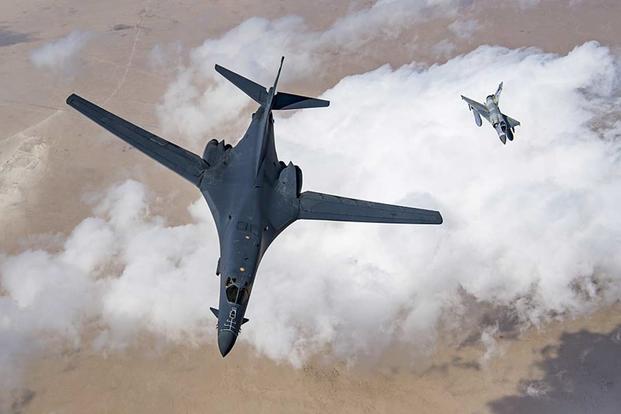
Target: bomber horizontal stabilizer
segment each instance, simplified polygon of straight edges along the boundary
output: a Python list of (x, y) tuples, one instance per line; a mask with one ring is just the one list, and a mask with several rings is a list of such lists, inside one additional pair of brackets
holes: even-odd
[(215, 66), (215, 70), (232, 83), (254, 100), (261, 105), (264, 104), (268, 95), (266, 88), (259, 84), (221, 66), (216, 64)]
[(283, 110), (298, 109), (322, 107), (327, 107), (330, 103), (329, 101), (315, 98), (292, 94), (282, 92), (278, 92), (274, 98), (271, 109), (276, 110)]
[[(215, 70), (244, 92), (250, 97), (261, 105), (270, 105), (270, 110), (286, 110), (310, 108), (323, 107), (329, 106), (329, 101), (310, 97), (280, 92), (274, 94), (270, 104), (267, 99), (270, 95), (265, 87), (255, 82), (225, 68), (219, 65), (215, 65)], [(282, 60), (273, 89), (269, 91), (274, 93), (276, 87), (282, 66)]]

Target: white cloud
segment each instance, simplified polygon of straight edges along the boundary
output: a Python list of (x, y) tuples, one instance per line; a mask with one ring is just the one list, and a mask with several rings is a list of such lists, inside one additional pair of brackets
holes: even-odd
[(460, 38), (470, 38), (479, 28), (479, 24), (477, 20), (473, 19), (463, 20), (459, 19), (456, 20), (448, 26), (449, 30), (456, 36)]
[(431, 50), (436, 56), (441, 57), (446, 57), (450, 56), (455, 49), (456, 48), (455, 44), (450, 41), (446, 39), (444, 39), (432, 46)]
[(542, 0), (517, 0), (517, 3), (520, 7), (525, 9), (535, 7), (539, 5), (541, 1)]
[[(253, 311), (269, 322), (270, 335), (261, 336), (262, 329), (245, 330), (265, 353), (274, 357), (300, 357), (329, 345), (341, 356), (383, 348), (387, 337), (367, 334), (382, 328), (391, 339), (416, 344), (432, 338), (435, 324), (460, 287), (480, 300), (513, 307), (524, 323), (539, 323), (553, 312), (581, 312), (619, 297), (619, 259), (614, 255), (619, 246), (621, 228), (616, 209), (621, 195), (617, 190), (619, 141), (604, 141), (589, 126), (606, 102), (617, 102), (613, 88), (618, 79), (617, 68), (608, 50), (591, 42), (562, 57), (537, 51), (482, 47), (469, 54), (427, 69), (383, 67), (370, 73), (348, 77), (323, 96), (333, 101), (329, 110), (299, 112), (290, 118), (278, 119), (279, 155), (300, 162), (305, 174), (305, 188), (365, 198), (439, 208), (446, 218), (442, 228), (395, 226), (326, 225), (299, 222), (285, 237), (322, 240), (319, 263), (287, 271), (268, 256), (263, 264), (263, 281), (278, 273), (283, 283), (270, 284), (270, 294), (292, 298), (287, 303), (265, 304), (255, 301)], [(503, 147), (490, 127), (477, 128), (458, 94), (480, 99), (493, 90), (500, 79), (506, 82), (500, 107), (522, 122), (515, 142)], [(307, 245), (290, 247), (282, 240), (283, 255), (296, 263), (306, 260)], [(268, 317), (276, 312), (278, 324)]]
[(78, 54), (86, 44), (91, 37), (91, 33), (74, 30), (66, 36), (62, 38), (44, 45), (32, 51), (30, 55), (30, 61), (37, 67), (41, 69), (49, 69), (58, 72), (72, 72), (76, 63)]
[(80, 223), (67, 240), (61, 253), (53, 254), (46, 251), (26, 251), (16, 256), (0, 258), (0, 287), (4, 294), (0, 299), (1, 318), (0, 329), (0, 340), (2, 351), (0, 359), (0, 368), (4, 374), (0, 384), (2, 388), (12, 385), (16, 379), (21, 361), (35, 351), (44, 349), (55, 340), (69, 341), (77, 345), (80, 340), (80, 330), (87, 321), (98, 314), (98, 304), (101, 294), (99, 285), (96, 279), (98, 267), (110, 259), (112, 238), (107, 223), (101, 219), (89, 218)]
[(486, 367), (491, 361), (504, 353), (504, 349), (499, 345), (496, 339), (499, 328), (497, 324), (491, 326), (484, 329), (481, 333), (480, 340), (485, 349), (485, 351), (480, 359), (480, 365)]
[(216, 39), (208, 39), (199, 47), (191, 51), (189, 65), (181, 69), (175, 82), (170, 85), (158, 110), (160, 121), (166, 133), (184, 136), (196, 142), (213, 133), (216, 127), (237, 121), (240, 111), (250, 101), (213, 70), (216, 63), (232, 68), (237, 72), (267, 86), (273, 81), (279, 60), (283, 54), (287, 57), (283, 77), (288, 81), (310, 76), (320, 79), (325, 60), (335, 57), (354, 59), (379, 53), (373, 48), (364, 47), (375, 39), (394, 39), (405, 29), (417, 22), (439, 16), (454, 16), (463, 0), (444, 0), (400, 1), (384, 0), (339, 19), (325, 31), (312, 31), (302, 17), (289, 16), (270, 21), (263, 18), (253, 17)]
[(172, 42), (174, 43), (162, 44), (156, 44), (151, 50), (148, 57), (148, 63), (151, 68), (157, 70), (174, 70), (181, 66), (182, 61), (181, 56), (183, 49), (181, 42)]
[(197, 341), (215, 325), (208, 305), (216, 303), (218, 280), (209, 269), (215, 269), (216, 239), (210, 224), (202, 220), (208, 217), (202, 209), (209, 210), (203, 205), (191, 206), (190, 211), (198, 223), (185, 226), (167, 227), (162, 218), (148, 215), (147, 204), (148, 197), (143, 186), (134, 180), (112, 187), (99, 201), (93, 216), (84, 220), (72, 232), (59, 251), (29, 250), (14, 256), (0, 257), (0, 307), (0, 343), (1, 347), (0, 368), (4, 374), (0, 390), (15, 383), (21, 363), (34, 352), (46, 349), (56, 342), (80, 345), (82, 328), (96, 324), (99, 337), (93, 343), (99, 347), (122, 348), (140, 330), (160, 334), (171, 340)]
[[(305, 188), (388, 202), (441, 209), (446, 223), (438, 227), (297, 222), (275, 242), (263, 261), (249, 307), (250, 322), (241, 338), (269, 357), (299, 364), (314, 353), (326, 351), (347, 360), (378, 355), (397, 342), (418, 351), (432, 347), (438, 322), (459, 300), (460, 289), (479, 301), (513, 309), (522, 323), (540, 323), (554, 313), (577, 313), (619, 299), (621, 260), (617, 255), (621, 234), (618, 152), (621, 122), (604, 122), (620, 103), (615, 91), (620, 75), (609, 49), (590, 42), (561, 57), (531, 49), (512, 50), (487, 46), (428, 69), (414, 63), (394, 70), (388, 66), (346, 78), (323, 95), (332, 101), (330, 108), (297, 112), (289, 118), (278, 117), (276, 131), (279, 154), (303, 167)], [(208, 209), (202, 200), (190, 206), (193, 224), (169, 227), (163, 218), (148, 215), (149, 198), (142, 185), (130, 180), (107, 191), (90, 217), (75, 228), (60, 250), (37, 250), (0, 258), (0, 369), (9, 373), (24, 357), (56, 340), (78, 344), (83, 327), (97, 325), (96, 347), (122, 347), (144, 330), (172, 341), (209, 342), (215, 337), (214, 320), (207, 307), (217, 304), (218, 280), (214, 275), (218, 246)], [(265, 83), (271, 82), (280, 54), (288, 57), (283, 76), (289, 80), (319, 76), (327, 56), (374, 52), (365, 48), (374, 38), (395, 38), (409, 23), (441, 14), (453, 16), (460, 1), (381, 2), (339, 20), (324, 32), (311, 31), (301, 18), (250, 19), (218, 39), (210, 39), (192, 51), (189, 66), (181, 69), (158, 110), (164, 127), (197, 140), (226, 123), (235, 122), (248, 99), (214, 72), (215, 62)], [(500, 107), (521, 122), (515, 142), (502, 147), (491, 127), (477, 128), (459, 93), (478, 100), (494, 90), (500, 80), (506, 81)], [(31, 57), (35, 65), (61, 71), (71, 65), (88, 36), (74, 31), (65, 38), (34, 51)], [(458, 36), (470, 36), (477, 26), (473, 21), (457, 21), (449, 28)], [(164, 51), (155, 49), (151, 57), (154, 65), (167, 61)], [(482, 332), (484, 344), (492, 334)]]

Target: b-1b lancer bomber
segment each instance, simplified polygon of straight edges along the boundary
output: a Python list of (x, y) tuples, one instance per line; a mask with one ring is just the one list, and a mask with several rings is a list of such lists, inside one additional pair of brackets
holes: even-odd
[(302, 192), (302, 173), (300, 168), (292, 163), (286, 164), (278, 159), (275, 147), (272, 111), (329, 106), (328, 101), (276, 91), (282, 65), (282, 59), (274, 85), (268, 89), (218, 65), (214, 69), (260, 105), (255, 113), (245, 134), (235, 147), (216, 140), (209, 141), (201, 157), (151, 133), (125, 120), (74, 94), (66, 98), (68, 104), (101, 126), (181, 176), (199, 188), (207, 202), (214, 219), (219, 239), (220, 255), (215, 273), (221, 277), (219, 309), (211, 308), (217, 318), (218, 344), (222, 356), (226, 356), (232, 348), (243, 324), (249, 320), (244, 317), (259, 264), (267, 248), (284, 229), (297, 219), (385, 223), (420, 224), (442, 224), (440, 212), (364, 201), (309, 191)]
[(461, 98), (467, 102), (470, 110), (472, 110), (476, 125), (480, 127), (482, 124), (481, 116), (491, 123), (497, 133), (499, 138), (503, 144), (506, 144), (507, 137), (511, 142), (514, 137), (515, 127), (521, 124), (520, 122), (502, 113), (501, 112), (498, 106), (500, 95), (502, 91), (503, 84), (501, 81), (495, 94), (486, 97), (485, 105), (484, 105), (462, 95)]

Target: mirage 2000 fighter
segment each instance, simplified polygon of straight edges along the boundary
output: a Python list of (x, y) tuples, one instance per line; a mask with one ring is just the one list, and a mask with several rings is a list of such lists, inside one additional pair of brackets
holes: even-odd
[(497, 133), (499, 138), (503, 144), (506, 144), (507, 137), (511, 142), (514, 137), (515, 127), (521, 124), (520, 122), (502, 113), (501, 112), (498, 105), (500, 95), (502, 91), (503, 84), (501, 81), (495, 94), (487, 96), (486, 100), (484, 105), (462, 95), (461, 98), (468, 103), (469, 108), (473, 113), (476, 125), (480, 127), (482, 124), (481, 116), (491, 123)]

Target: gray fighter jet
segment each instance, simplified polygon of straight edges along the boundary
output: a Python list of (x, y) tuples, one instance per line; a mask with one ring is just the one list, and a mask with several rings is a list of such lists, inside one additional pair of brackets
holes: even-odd
[(482, 123), (481, 115), (489, 122), (490, 122), (496, 131), (502, 143), (506, 144), (507, 137), (511, 142), (514, 137), (515, 127), (521, 124), (520, 122), (502, 113), (501, 112), (498, 106), (499, 98), (502, 91), (503, 84), (501, 81), (495, 94), (487, 96), (486, 100), (484, 105), (462, 95), (461, 98), (468, 103), (469, 108), (473, 113), (476, 125), (480, 127)]
[(284, 229), (298, 219), (383, 223), (426, 224), (442, 224), (440, 212), (370, 202), (302, 190), (302, 173), (300, 168), (292, 163), (286, 164), (278, 159), (275, 147), (272, 111), (329, 106), (328, 101), (280, 92), (276, 88), (282, 65), (282, 59), (276, 80), (270, 90), (218, 65), (214, 69), (261, 105), (255, 113), (245, 134), (235, 147), (218, 140), (209, 141), (201, 157), (124, 120), (75, 94), (66, 98), (68, 104), (107, 130), (183, 177), (200, 189), (210, 208), (219, 235), (220, 253), (216, 273), (221, 277), (219, 309), (211, 308), (218, 320), (218, 345), (222, 356), (227, 355), (234, 345), (242, 325), (248, 321), (244, 316), (259, 264), (267, 248)]

